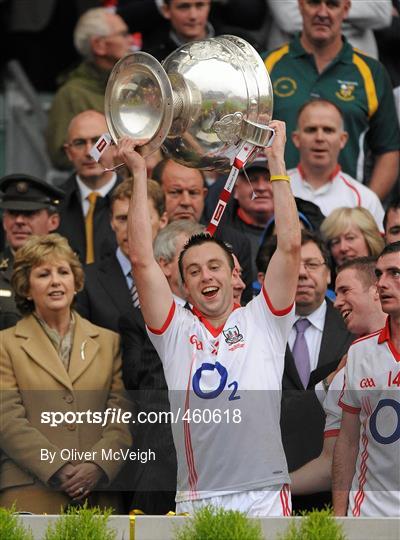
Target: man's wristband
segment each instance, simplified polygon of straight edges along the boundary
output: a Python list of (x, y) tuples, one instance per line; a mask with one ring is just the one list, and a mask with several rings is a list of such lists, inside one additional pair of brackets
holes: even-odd
[(290, 182), (290, 177), (286, 175), (272, 175), (271, 174), (270, 179), (271, 182), (276, 181), (285, 181)]

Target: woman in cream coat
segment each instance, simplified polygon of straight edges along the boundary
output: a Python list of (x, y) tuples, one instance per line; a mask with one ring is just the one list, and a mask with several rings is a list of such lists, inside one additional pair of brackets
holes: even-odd
[[(83, 286), (83, 273), (81, 265), (65, 239), (56, 234), (30, 238), (16, 255), (12, 281), (18, 306), (25, 317), (15, 326), (0, 332), (0, 505), (8, 507), (15, 503), (17, 510), (38, 513), (59, 513), (61, 506), (87, 499), (90, 504), (110, 505), (118, 511), (119, 497), (108, 488), (124, 463), (121, 459), (110, 459), (110, 450), (114, 456), (129, 448), (131, 443), (129, 425), (118, 422), (89, 423), (86, 411), (104, 414), (105, 409), (126, 410), (130, 406), (125, 398), (121, 376), (121, 364), (118, 335), (94, 325), (70, 309), (75, 295)], [(85, 413), (80, 419), (76, 413), (81, 411)]]

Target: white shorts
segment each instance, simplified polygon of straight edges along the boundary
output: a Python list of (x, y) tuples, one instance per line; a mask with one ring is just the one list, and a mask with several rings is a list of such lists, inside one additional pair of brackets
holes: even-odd
[(290, 487), (287, 483), (282, 485), (270, 486), (264, 490), (237, 492), (230, 494), (212, 497), (203, 498), (191, 501), (184, 501), (176, 503), (176, 514), (187, 513), (191, 515), (198, 509), (207, 505), (212, 505), (218, 507), (222, 507), (227, 510), (234, 510), (242, 512), (251, 517), (275, 517), (290, 516), (292, 512)]

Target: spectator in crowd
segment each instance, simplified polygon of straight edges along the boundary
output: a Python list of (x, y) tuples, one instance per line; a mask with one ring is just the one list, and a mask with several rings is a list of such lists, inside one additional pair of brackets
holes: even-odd
[[(129, 203), (132, 193), (133, 178), (128, 178), (118, 185), (110, 195), (110, 223), (116, 238), (117, 247), (115, 251), (97, 263), (87, 265), (85, 269), (85, 288), (77, 295), (77, 311), (94, 324), (113, 330), (117, 332), (119, 318), (127, 312), (132, 311), (134, 307), (139, 307), (138, 297), (131, 270), (131, 264), (129, 259), (127, 222)], [(166, 218), (164, 214), (164, 195), (161, 188), (157, 182), (149, 179), (148, 186), (148, 202), (154, 239), (161, 228), (166, 225)]]
[(56, 230), (60, 222), (59, 206), (64, 195), (63, 191), (35, 177), (24, 174), (14, 174), (3, 177), (0, 181), (1, 200), (0, 207), (3, 211), (2, 221), (7, 243), (5, 250), (0, 255), (0, 330), (13, 326), (20, 319), (20, 313), (16, 305), (14, 293), (11, 284), (11, 278), (13, 270), (15, 254), (32, 235), (44, 235)]
[(399, 241), (400, 239), (400, 198), (395, 198), (389, 205), (386, 210), (384, 220), (385, 240), (387, 244)]
[(161, 7), (162, 14), (170, 22), (168, 30), (161, 32), (157, 29), (143, 44), (143, 50), (149, 53), (161, 61), (177, 48), (188, 42), (214, 37), (215, 33), (214, 28), (208, 20), (211, 4), (210, 0), (164, 0)]
[(70, 164), (64, 153), (65, 136), (69, 123), (78, 113), (90, 109), (104, 113), (104, 96), (108, 77), (115, 63), (129, 52), (131, 44), (131, 38), (126, 24), (120, 16), (104, 8), (94, 8), (85, 12), (79, 19), (74, 32), (74, 44), (83, 59), (82, 63), (71, 73), (55, 95), (49, 115), (49, 120), (47, 132), (47, 144), (50, 157), (54, 165), (61, 169), (70, 169)]
[(345, 382), (339, 401), (342, 412), (341, 428), (334, 450), (332, 477), (332, 487), (334, 510), (336, 516), (370, 517), (374, 516), (398, 518), (400, 505), (399, 405), (399, 400), (400, 320), (400, 241), (386, 246), (378, 258), (375, 270), (377, 287), (383, 311), (388, 315), (384, 328), (354, 342), (349, 350), (344, 376)]
[[(121, 139), (118, 152), (132, 170), (136, 182), (129, 212), (130, 235), (140, 241), (130, 243), (130, 254), (143, 311), (150, 337), (162, 360), (171, 400), (171, 408), (177, 412), (177, 407), (198, 404), (213, 409), (226, 403), (233, 390), (244, 417), (239, 427), (216, 424), (191, 426), (188, 432), (186, 422), (172, 425), (177, 452), (178, 472), (177, 512), (193, 510), (208, 503), (254, 515), (288, 515), (290, 511), (290, 493), (285, 485), (286, 473), (285, 459), (279, 436), (279, 400), (285, 345), (293, 318), (293, 305), (297, 280), (300, 246), (300, 227), (283, 160), (285, 136), (285, 125), (275, 120), (270, 125), (276, 130), (272, 147), (266, 149), (273, 181), (278, 246), (267, 271), (263, 292), (242, 309), (234, 309), (232, 283), (233, 260), (226, 245), (210, 235), (195, 235), (186, 245), (179, 258), (180, 272), (189, 301), (194, 304), (191, 311), (176, 306), (167, 283), (149, 248), (151, 242), (149, 216), (143, 204), (146, 194), (144, 159), (132, 149), (132, 139)], [(210, 364), (218, 369), (219, 377), (204, 376), (200, 383), (202, 373)], [(235, 381), (227, 392), (223, 392), (225, 385), (232, 383), (232, 376)], [(258, 387), (262, 392), (245, 392)], [(221, 496), (216, 495), (216, 491), (230, 492)], [(266, 461), (266, 454), (275, 458)], [(262, 402), (257, 405), (257, 393)]]
[[(378, 58), (378, 53), (377, 44), (374, 35), (373, 30), (378, 29), (387, 29), (390, 25), (392, 14), (392, 9), (391, 0), (381, 0), (378, 2), (355, 0), (351, 2), (348, 13), (342, 24), (342, 32), (353, 47), (376, 59)], [(271, 28), (271, 32), (269, 40), (269, 49), (275, 48), (292, 39), (294, 34), (302, 30), (302, 17), (299, 8), (298, 0), (287, 0), (283, 3), (278, 0), (268, 0), (268, 4), (274, 23)]]
[[(296, 319), (290, 332), (285, 354), (285, 366), (282, 383), (281, 428), (283, 444), (290, 472), (295, 470), (320, 454), (322, 449), (325, 416), (320, 395), (325, 396), (327, 384), (326, 380), (329, 374), (335, 371), (342, 357), (347, 351), (354, 337), (347, 329), (340, 314), (335, 310), (332, 302), (326, 298), (327, 288), (330, 282), (329, 253), (321, 238), (312, 232), (302, 230), (301, 260), (296, 295)], [(321, 508), (330, 501), (330, 493), (320, 493), (314, 497), (304, 498), (293, 498), (293, 509), (298, 510), (316, 507)]]
[[(266, 228), (274, 219), (274, 207), (268, 162), (264, 157), (258, 157), (248, 165), (240, 172), (234, 188), (233, 197), (229, 202), (225, 213), (222, 219), (222, 223), (224, 227), (228, 225), (248, 238), (251, 242), (252, 258), (252, 275), (256, 276), (256, 257), (261, 238)], [(308, 217), (317, 230), (324, 217), (317, 206), (312, 203), (295, 198), (297, 209)]]
[[(159, 422), (154, 424), (137, 424), (133, 432), (135, 447), (151, 448), (156, 452), (157, 458), (155, 462), (143, 464), (138, 463), (132, 464), (127, 468), (126, 473), (129, 478), (130, 489), (134, 490), (128, 508), (139, 508), (147, 514), (165, 514), (174, 508), (175, 504), (177, 464), (170, 423)], [(167, 386), (161, 361), (147, 334), (141, 310), (135, 309), (133, 315), (130, 311), (120, 319), (119, 328), (122, 340), (123, 360), (123, 378), (125, 386), (129, 391), (138, 411), (170, 411)], [(179, 255), (184, 245), (192, 235), (203, 232), (204, 228), (198, 223), (187, 220), (176, 220), (160, 230), (154, 242), (154, 256), (167, 280), (176, 304), (184, 306), (186, 301), (179, 276), (178, 262)]]
[[(153, 169), (153, 178), (160, 183), (165, 194), (166, 211), (169, 222), (181, 219), (187, 219), (198, 222), (203, 221), (203, 215), (207, 191), (203, 174), (200, 170), (183, 166), (170, 159), (164, 159)], [(245, 304), (252, 298), (251, 284), (254, 277), (253, 273), (250, 241), (243, 233), (225, 225), (217, 229), (216, 236), (230, 244), (240, 263), (243, 270), (243, 280), (247, 286), (242, 297)]]
[[(297, 113), (302, 104), (317, 96), (330, 100), (342, 110), (345, 120), (345, 128), (349, 135), (349, 139), (339, 158), (343, 171), (359, 181), (365, 180), (364, 159), (367, 151), (371, 151), (374, 162), (368, 186), (383, 200), (389, 193), (397, 178), (399, 167), (400, 130), (395, 118), (395, 108), (390, 80), (382, 64), (353, 48), (341, 34), (342, 21), (349, 15), (350, 0), (339, 0), (334, 2), (299, 0), (299, 7), (303, 22), (301, 34), (285, 45), (267, 55), (265, 64), (272, 80), (274, 91), (274, 117), (286, 121), (289, 134), (294, 131)], [(293, 142), (287, 141), (286, 160), (289, 169), (298, 165), (298, 153)]]
[[(376, 285), (375, 269), (376, 259), (370, 256), (349, 260), (338, 268), (335, 289), (336, 294), (335, 307), (340, 313), (347, 328), (351, 333), (359, 337), (378, 331), (385, 326), (386, 316), (382, 310)], [(320, 455), (297, 470), (291, 473), (291, 485), (292, 493), (296, 495), (306, 495), (331, 489), (331, 478), (333, 451), (340, 428), (342, 411), (338, 404), (339, 396), (343, 386), (344, 364), (347, 356), (344, 356), (338, 367), (339, 369), (331, 381), (324, 403), (324, 408), (326, 415), (323, 447)]]
[[(12, 281), (18, 306), (24, 317), (17, 325), (1, 332), (0, 373), (2, 408), (0, 443), (1, 450), (0, 481), (0, 506), (10, 507), (15, 503), (17, 511), (56, 514), (68, 504), (88, 500), (89, 504), (112, 506), (118, 513), (119, 505), (119, 494), (107, 489), (123, 464), (120, 460), (104, 459), (102, 451), (121, 451), (129, 448), (131, 441), (129, 426), (121, 422), (107, 422), (103, 424), (87, 422), (63, 423), (56, 428), (42, 420), (44, 410), (58, 414), (79, 410), (90, 410), (102, 413), (113, 408), (125, 410), (128, 404), (124, 397), (118, 336), (81, 318), (71, 307), (75, 294), (83, 286), (83, 271), (80, 263), (65, 239), (56, 234), (31, 237), (16, 253)], [(96, 492), (96, 488), (103, 488), (104, 492)]]
[(346, 260), (366, 256), (373, 256), (377, 257), (383, 248), (384, 242), (374, 219), (369, 211), (361, 207), (350, 208), (344, 207), (335, 209), (324, 221), (321, 226), (321, 233), (328, 244), (335, 267), (343, 264)]
[(352, 207), (361, 206), (368, 209), (375, 219), (379, 228), (383, 231), (383, 220), (384, 212), (381, 202), (374, 192), (341, 170), (338, 160), (339, 155), (347, 143), (348, 133), (344, 131), (344, 119), (341, 110), (333, 103), (324, 99), (316, 99), (302, 105), (298, 113), (296, 130), (291, 134), (295, 146), (299, 152), (300, 159), (297, 168), (288, 171), (291, 178), (293, 194), (297, 197), (311, 201), (319, 206), (326, 217), (336, 208), (345, 206)]
[(65, 192), (65, 198), (60, 210), (61, 216), (61, 222), (58, 232), (67, 238), (71, 246), (78, 254), (82, 262), (89, 264), (99, 260), (105, 254), (111, 251), (116, 247), (115, 236), (110, 225), (109, 215), (110, 209), (110, 196), (113, 189), (121, 180), (112, 169), (114, 163), (113, 159), (115, 147), (111, 146), (103, 153), (101, 163), (96, 162), (91, 156), (89, 152), (102, 133), (107, 132), (107, 124), (103, 114), (93, 110), (87, 110), (76, 115), (71, 121), (68, 129), (67, 140), (64, 146), (67, 155), (74, 168), (74, 172), (61, 187)]
[(242, 302), (241, 297), (242, 299), (242, 294), (246, 287), (245, 283), (242, 279), (243, 270), (235, 254), (233, 253), (234, 266), (233, 273), (233, 293), (234, 303), (240, 306)]

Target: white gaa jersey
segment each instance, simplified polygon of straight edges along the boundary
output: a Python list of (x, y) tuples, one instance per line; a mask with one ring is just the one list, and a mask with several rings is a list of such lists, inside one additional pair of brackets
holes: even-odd
[(371, 189), (357, 181), (349, 175), (342, 172), (339, 166), (333, 172), (330, 179), (330, 182), (316, 189), (308, 183), (304, 176), (302, 169), (299, 165), (297, 168), (291, 169), (287, 172), (291, 179), (291, 185), (294, 196), (312, 202), (320, 207), (322, 213), (327, 216), (335, 209), (339, 207), (363, 207), (370, 211), (376, 222), (381, 232), (384, 232), (383, 225), (384, 210), (378, 197)]
[(193, 307), (193, 312), (173, 304), (166, 322), (160, 330), (148, 329), (149, 336), (162, 361), (169, 392), (171, 410), (174, 415), (172, 427), (178, 462), (177, 502), (217, 496), (234, 492), (267, 489), (290, 482), (281, 437), (280, 424), (281, 383), (284, 366), (284, 354), (289, 333), (294, 321), (294, 305), (280, 312), (273, 309), (264, 287), (262, 292), (244, 307), (235, 307), (223, 327), (215, 328)]
[(390, 337), (388, 317), (385, 327), (380, 331), (356, 340), (349, 350), (347, 364), (345, 368), (344, 385), (339, 404), (343, 410), (359, 415), (361, 425), (358, 455), (356, 465), (356, 471), (350, 490), (348, 516), (387, 516), (396, 517), (400, 516), (400, 352), (395, 349)]
[(342, 415), (342, 410), (338, 403), (339, 397), (343, 388), (344, 378), (344, 366), (336, 374), (332, 380), (324, 401), (323, 406), (326, 416), (324, 433), (324, 437), (337, 437), (340, 431)]

